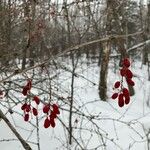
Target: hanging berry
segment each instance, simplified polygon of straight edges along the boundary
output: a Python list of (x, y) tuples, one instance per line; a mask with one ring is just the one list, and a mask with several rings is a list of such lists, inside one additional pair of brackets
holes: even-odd
[(39, 115), (38, 114), (38, 113), (37, 109), (33, 107), (32, 109), (34, 117), (35, 116)]
[(118, 97), (118, 93), (114, 93), (112, 96), (112, 99), (116, 99)]
[(23, 88), (22, 93), (24, 96), (28, 96), (26, 95), (30, 92), (32, 85), (32, 81), (30, 80), (29, 79), (27, 83)]
[(28, 113), (24, 115), (24, 121), (29, 121), (29, 114)]
[(34, 96), (33, 99), (38, 106), (40, 104), (40, 100), (38, 96)]
[(118, 82), (115, 82), (114, 86), (115, 88), (119, 88), (120, 84), (120, 81), (116, 81)]
[(44, 127), (47, 128), (50, 126), (50, 119), (47, 117), (44, 122)]

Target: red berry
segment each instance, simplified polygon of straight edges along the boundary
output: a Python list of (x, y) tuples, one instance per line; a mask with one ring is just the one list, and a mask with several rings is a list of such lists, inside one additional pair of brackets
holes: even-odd
[(55, 127), (55, 123), (54, 119), (50, 119), (50, 123), (53, 128)]
[(55, 104), (52, 105), (53, 109), (58, 109), (58, 106)]
[(24, 121), (28, 121), (29, 119), (29, 114), (25, 114), (24, 119)]
[(129, 104), (130, 100), (130, 97), (129, 96), (125, 96), (125, 104)]
[(40, 101), (39, 97), (35, 96), (34, 95), (33, 100), (37, 103), (35, 104), (39, 105)]
[(23, 110), (25, 110), (27, 106), (27, 103), (24, 103), (21, 108)]
[(121, 76), (125, 76), (126, 74), (126, 70), (127, 69), (124, 68), (120, 69), (120, 74)]
[(123, 88), (122, 91), (125, 96), (129, 96), (130, 94), (129, 95), (129, 90), (127, 88)]
[(49, 117), (47, 117), (44, 122), (44, 127), (47, 128), (49, 127), (51, 123), (49, 119), (47, 118)]
[(60, 114), (59, 108), (56, 112), (56, 114)]
[(128, 69), (126, 71), (126, 77), (128, 78), (132, 78), (133, 76), (132, 72)]
[(118, 99), (118, 103), (119, 107), (123, 107), (124, 105), (124, 98), (122, 92), (120, 95), (119, 93)]
[(119, 88), (120, 84), (120, 81), (116, 81), (118, 82), (115, 82), (114, 86), (115, 88)]
[(60, 112), (57, 105), (55, 104), (53, 104), (52, 106), (53, 108), (53, 110), (56, 114), (60, 114)]
[(51, 111), (50, 118), (53, 119), (57, 117), (56, 113), (53, 111)]
[(132, 86), (136, 85), (135, 84), (134, 81), (133, 81), (129, 78), (125, 80), (127, 81), (127, 83)]
[(27, 86), (23, 87), (23, 89), (22, 93), (25, 97), (27, 95), (29, 88)]
[(28, 105), (27, 105), (25, 110), (27, 111), (25, 112), (30, 112), (31, 111), (31, 107), (29, 103)]
[(38, 115), (38, 113), (37, 109), (33, 107), (32, 112), (33, 110), (33, 115), (36, 116)]
[(122, 60), (124, 61), (122, 63), (124, 64), (122, 65), (128, 68), (130, 66), (130, 62), (128, 58), (126, 58)]
[(31, 89), (32, 84), (31, 81), (32, 80), (29, 80), (26, 86), (23, 87), (22, 95), (23, 94), (25, 97)]
[(111, 98), (114, 99), (116, 99), (118, 97), (118, 93), (114, 93)]
[(26, 86), (30, 89), (28, 90), (30, 90), (32, 86), (32, 81), (30, 80), (29, 79)]
[(46, 104), (43, 108), (43, 112), (46, 113), (48, 113), (50, 109), (50, 104)]

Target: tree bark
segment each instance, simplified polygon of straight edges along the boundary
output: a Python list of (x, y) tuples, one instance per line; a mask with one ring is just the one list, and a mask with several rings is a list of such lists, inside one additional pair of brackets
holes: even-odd
[(99, 95), (101, 99), (101, 100), (106, 101), (107, 97), (107, 82), (108, 66), (109, 61), (110, 47), (111, 49), (110, 45), (110, 41), (107, 41), (103, 43), (103, 51), (101, 65), (100, 76), (99, 91)]
[[(149, 8), (150, 10), (149, 6), (150, 4), (147, 4), (148, 8), (147, 6), (148, 10), (148, 11), (145, 22), (144, 20), (143, 13), (142, 14), (143, 10), (144, 6), (143, 8), (144, 3), (143, 5), (143, 0), (140, 0), (140, 9), (141, 23), (141, 27), (144, 32), (142, 37), (143, 39), (143, 41), (149, 40), (148, 39), (149, 30), (148, 32), (149, 28), (148, 23), (149, 16), (147, 15), (150, 15)], [(145, 44), (143, 49), (142, 56), (142, 62), (145, 66), (148, 62), (148, 46), (149, 45)]]
[[(110, 44), (110, 40), (108, 40), (103, 43), (102, 59), (100, 66), (100, 74), (99, 89), (99, 96), (101, 100), (106, 101), (107, 97), (107, 78), (108, 70), (109, 56), (111, 48)], [(111, 21), (113, 17), (112, 16), (112, 2), (111, 0), (107, 0), (107, 11), (106, 26), (106, 36), (110, 35), (111, 31)]]

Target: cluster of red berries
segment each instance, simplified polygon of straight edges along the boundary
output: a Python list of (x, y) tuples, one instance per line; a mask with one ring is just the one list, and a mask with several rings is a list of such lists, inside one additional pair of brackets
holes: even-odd
[[(24, 112), (24, 121), (29, 121), (29, 113), (33, 113), (34, 116), (37, 116), (38, 114), (38, 109), (37, 108), (39, 107), (36, 107), (36, 108), (32, 106), (30, 100), (28, 104), (27, 102), (22, 105), (21, 108)], [(38, 106), (40, 102), (40, 99), (36, 96), (33, 97), (33, 102), (34, 100), (37, 105)]]
[[(43, 113), (47, 114), (47, 116), (44, 122), (44, 127), (47, 128), (51, 125), (54, 129), (55, 125), (55, 118), (57, 118), (57, 115), (61, 113), (60, 112), (58, 106), (56, 104), (50, 105), (50, 103), (46, 104), (45, 104), (43, 108)], [(28, 114), (34, 114), (32, 115), (37, 116), (38, 114), (38, 105), (40, 104), (40, 100), (38, 96), (33, 96), (33, 101), (35, 102), (36, 106), (36, 108), (31, 105), (31, 101), (29, 99), (29, 102), (25, 102), (21, 107), (21, 108), (24, 112), (24, 121), (29, 121), (29, 119), (30, 115)], [(30, 80), (29, 79), (27, 83), (23, 88), (22, 93), (25, 97), (26, 96), (29, 94), (30, 94), (30, 92), (32, 85), (32, 81)]]
[[(37, 116), (38, 114), (38, 105), (40, 104), (40, 100), (38, 96), (33, 96), (33, 101), (36, 103), (37, 107), (36, 108), (31, 105), (31, 101), (27, 102), (24, 103), (21, 107), (21, 108), (24, 112), (24, 121), (29, 121), (29, 118), (30, 114), (29, 116), (30, 112), (32, 115), (32, 112), (34, 116)], [(29, 94), (30, 94), (30, 92), (32, 85), (32, 81), (30, 80), (29, 79), (27, 83), (23, 88), (22, 93), (25, 97), (26, 96)]]
[(60, 115), (60, 112), (58, 106), (55, 104), (51, 105), (49, 104), (45, 104), (45, 106), (43, 108), (43, 113), (47, 114), (47, 116), (44, 122), (44, 127), (46, 128), (50, 127), (50, 124), (54, 129), (55, 125), (55, 118), (56, 118), (59, 113)]
[(124, 58), (122, 62), (122, 68), (120, 70), (120, 74), (122, 77), (121, 81), (116, 81), (114, 85), (114, 89), (119, 91), (115, 92), (112, 96), (112, 99), (114, 99), (118, 98), (118, 104), (121, 108), (122, 106), (123, 108), (124, 104), (129, 104), (130, 100), (130, 94), (128, 89), (123, 86), (123, 79), (125, 78), (126, 81), (128, 85), (133, 86), (135, 85), (134, 81), (132, 80), (133, 74), (129, 68), (130, 66), (130, 62), (128, 58)]

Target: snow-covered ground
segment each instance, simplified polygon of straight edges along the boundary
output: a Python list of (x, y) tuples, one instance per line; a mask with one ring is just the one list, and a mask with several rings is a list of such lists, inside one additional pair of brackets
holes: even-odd
[[(76, 71), (78, 75), (75, 79), (74, 92), (74, 111), (77, 111), (73, 115), (73, 135), (79, 142), (84, 149), (97, 150), (130, 150), (148, 150), (148, 139), (150, 131), (150, 107), (146, 106), (150, 99), (150, 82), (148, 81), (147, 68), (146, 66), (142, 66), (141, 63), (135, 60), (132, 64), (131, 69), (134, 73), (135, 89), (135, 95), (131, 97), (131, 102), (122, 108), (119, 107), (116, 100), (112, 100), (111, 96), (113, 92), (113, 83), (120, 78), (118, 69), (116, 69), (116, 73), (114, 73), (114, 64), (110, 60), (108, 76), (108, 88), (107, 92), (108, 98), (108, 102), (100, 101), (98, 93), (99, 69), (96, 63), (91, 64), (81, 63), (84, 59), (80, 59)], [(74, 140), (72, 146), (67, 146), (68, 138), (68, 134), (65, 128), (57, 118), (55, 129), (51, 128), (45, 129), (43, 126), (43, 118), (42, 109), (43, 105), (38, 106), (40, 110), (39, 119), (39, 133), (41, 150), (65, 150), (69, 149), (76, 150), (74, 149), (80, 150), (81, 149)], [(13, 108), (14, 114), (7, 114), (7, 116), (24, 139), (28, 141), (33, 150), (37, 149), (37, 139), (36, 120), (34, 116), (30, 121), (32, 124), (23, 121), (22, 112), (20, 108), (21, 104), (14, 106), (14, 104), (10, 104)], [(71, 73), (60, 69), (56, 70), (50, 71), (51, 76), (56, 73), (58, 75), (52, 83), (53, 92), (64, 97), (64, 101), (58, 100), (54, 97), (54, 101), (59, 103), (60, 107), (64, 109), (69, 109), (69, 102), (71, 77)], [(0, 130), (0, 150), (23, 150), (23, 148), (6, 124), (1, 119)], [(69, 114), (67, 111), (61, 109), (59, 118), (61, 119), (66, 126), (68, 126)], [(8, 105), (7, 99), (2, 99), (0, 107), (5, 113), (8, 110), (1, 105)], [(21, 101), (25, 98), (19, 93), (12, 91), (12, 98), (14, 94), (18, 98), (17, 101)], [(71, 69), (71, 65), (66, 65), (69, 63), (59, 61), (61, 62), (61, 64)], [(47, 77), (46, 71), (42, 74), (39, 75), (41, 79)], [(36, 94), (42, 93), (33, 87), (32, 92)], [(13, 78), (18, 79), (18, 83), (22, 86), (26, 81), (19, 83), (20, 76)], [(46, 83), (42, 83), (41, 88), (46, 88)], [(44, 100), (45, 95), (43, 94), (40, 98)], [(76, 118), (78, 122), (75, 122)]]

